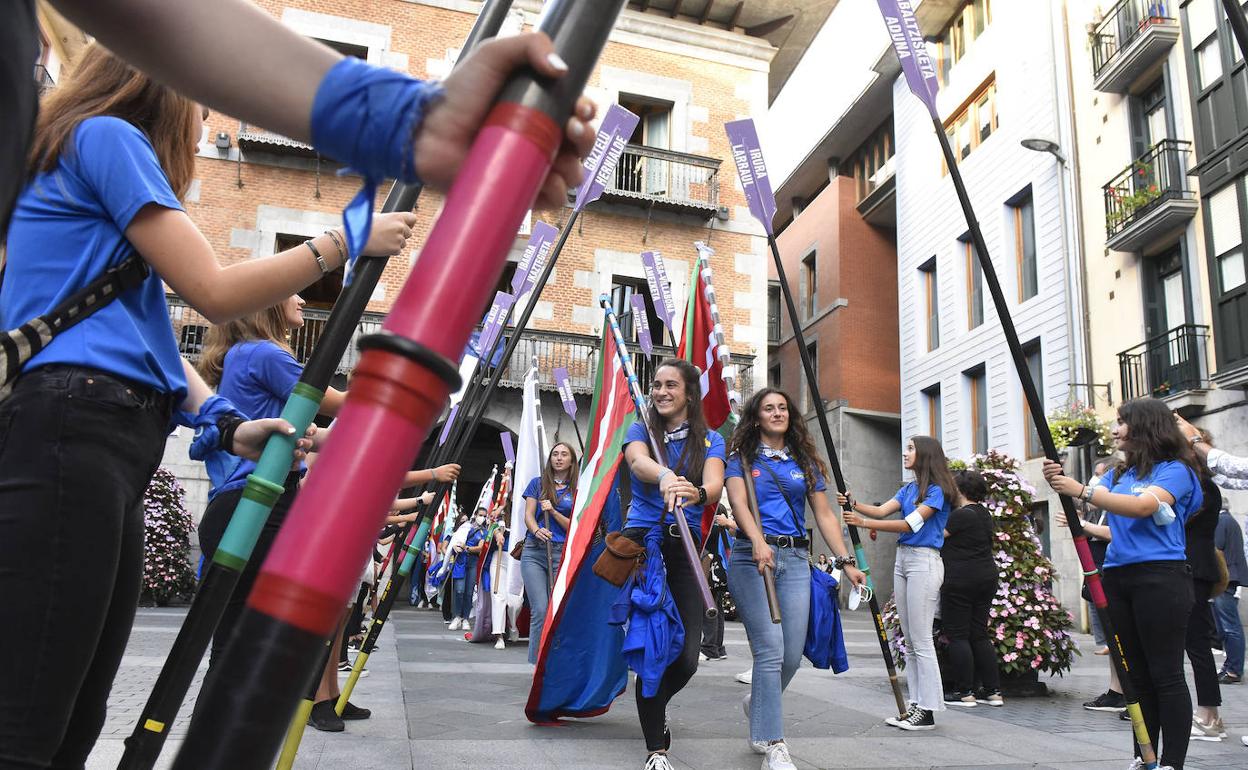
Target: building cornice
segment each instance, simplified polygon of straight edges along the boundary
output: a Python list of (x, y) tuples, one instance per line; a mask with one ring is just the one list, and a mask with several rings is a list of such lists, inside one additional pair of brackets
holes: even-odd
[[(720, 63), (760, 72), (768, 72), (772, 61), (778, 50), (765, 40), (687, 22), (629, 10), (624, 10), (611, 34), (610, 40), (617, 43)], [(477, 15), (482, 3), (468, 0), (402, 0), (406, 2)], [(525, 13), (525, 23), (530, 25), (536, 22), (542, 3), (537, 0), (518, 0), (513, 7)]]

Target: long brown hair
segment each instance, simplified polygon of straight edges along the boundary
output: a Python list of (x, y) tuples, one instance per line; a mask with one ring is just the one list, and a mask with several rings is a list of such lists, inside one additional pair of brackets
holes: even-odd
[(763, 399), (776, 393), (785, 399), (789, 416), (789, 424), (784, 437), (785, 442), (806, 478), (808, 491), (813, 493), (817, 476), (827, 477), (827, 467), (817, 452), (814, 442), (791, 397), (784, 390), (768, 387), (760, 390), (751, 397), (742, 411), (741, 419), (729, 441), (728, 450), (729, 457), (736, 452), (751, 464), (756, 461), (762, 432), (759, 417)]
[(288, 341), (289, 331), (284, 301), (240, 319), (212, 326), (206, 334), (201, 356), (196, 368), (207, 384), (214, 388), (220, 387), (226, 353), (235, 345), (247, 341), (270, 341), (294, 355)]
[(914, 472), (918, 489), (917, 503), (921, 504), (931, 484), (935, 484), (941, 488), (947, 505), (953, 506), (957, 498), (957, 485), (948, 467), (948, 461), (939, 441), (929, 436), (915, 435), (910, 440), (915, 446)]
[[(656, 374), (662, 368), (671, 367), (678, 370), (682, 378), (687, 399), (686, 418), (690, 429), (681, 454), (672, 470), (686, 478), (695, 485), (701, 485), (703, 467), (706, 455), (706, 438), (708, 430), (703, 410), (700, 381), (701, 373), (693, 364), (683, 359), (670, 358), (661, 362), (655, 370)], [(652, 402), (648, 409), (647, 418), (655, 444), (665, 451), (664, 430), (664, 420)], [(667, 457), (655, 459), (666, 465)]]
[(541, 474), (540, 490), (541, 498), (551, 501), (553, 505), (556, 501), (556, 487), (551, 458), (556, 447), (563, 446), (568, 450), (571, 456), (571, 463), (567, 472), (567, 483), (566, 488), (574, 500), (577, 488), (577, 472), (578, 460), (576, 451), (569, 443), (560, 441), (552, 446)]
[(1146, 397), (1125, 402), (1118, 408), (1118, 416), (1128, 427), (1127, 439), (1121, 444), (1126, 459), (1116, 468), (1118, 477), (1128, 468), (1134, 468), (1138, 479), (1146, 478), (1156, 464), (1168, 460), (1178, 460), (1188, 465), (1201, 480), (1209, 475), (1206, 465), (1198, 459), (1190, 444), (1184, 437), (1175, 420), (1173, 412), (1166, 404), (1158, 399)]
[(84, 49), (69, 79), (49, 94), (41, 103), (28, 163), (31, 174), (53, 171), (62, 155), (73, 152), (72, 133), (82, 121), (92, 117), (111, 116), (127, 121), (145, 133), (152, 145), (174, 193), (181, 199), (186, 194), (194, 174), (196, 143), (201, 117), (197, 103), (134, 69), (96, 42)]

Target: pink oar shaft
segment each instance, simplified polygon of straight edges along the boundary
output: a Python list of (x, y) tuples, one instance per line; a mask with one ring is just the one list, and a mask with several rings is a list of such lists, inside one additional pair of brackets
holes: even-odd
[[(357, 375), (364, 392), (354, 383), (331, 435), (268, 556), (248, 603), (254, 608), (312, 632), (328, 634), (349, 594), (411, 462), (443, 404), (450, 386), (429, 375), (418, 389), (413, 380), (429, 373), (427, 368), (389, 351), (371, 350), (364, 353)], [(531, 206), (549, 169), (560, 131), (541, 112), (503, 103), (477, 138), (435, 226), (383, 329), (416, 342), (450, 360), (458, 360), (514, 242), (517, 223)], [(381, 396), (365, 395), (404, 386), (425, 396), (424, 403), (403, 414)], [(554, 136), (554, 145), (539, 146), (531, 131), (516, 130), (524, 121), (539, 122), (538, 140)], [(393, 375), (376, 376), (369, 371), (384, 357)], [(456, 297), (456, 302), (430, 301), (430, 297)], [(377, 380), (378, 388), (367, 387), (369, 378)]]

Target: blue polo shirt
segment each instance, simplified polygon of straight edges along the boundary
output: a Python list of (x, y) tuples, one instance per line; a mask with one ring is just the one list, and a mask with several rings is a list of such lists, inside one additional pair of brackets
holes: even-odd
[[(769, 535), (787, 535), (805, 537), (805, 509), (809, 486), (801, 466), (793, 459), (770, 458), (760, 453), (752, 465), (752, 475), (763, 532)], [(744, 478), (739, 455), (735, 454), (729, 458), (725, 473), (726, 478)], [(818, 473), (814, 483), (814, 492), (826, 491), (825, 479)]]
[[(540, 476), (530, 480), (521, 497), (537, 501), (537, 509), (535, 513), (535, 519), (540, 526), (545, 526), (545, 520), (541, 507), (541, 480)], [(573, 510), (574, 496), (567, 486), (560, 487), (556, 485), (556, 498), (553, 502), (555, 510), (565, 517), (570, 518)], [(561, 543), (566, 541), (567, 537), (566, 531), (555, 518), (551, 517), (549, 527), (552, 534), (552, 542)], [(526, 534), (526, 540), (537, 539), (531, 531)]]
[[(657, 485), (641, 482), (630, 470), (632, 500), (627, 519), (627, 527), (651, 527), (663, 520), (665, 514), (663, 498)], [(705, 440), (705, 459), (715, 458), (723, 462), (725, 458), (725, 444), (723, 438), (717, 433), (708, 430)], [(666, 465), (679, 475), (684, 475), (681, 469), (675, 467), (679, 461), (687, 439), (669, 441), (666, 446), (667, 460)], [(623, 442), (625, 447), (634, 442), (641, 442), (649, 449), (649, 437), (643, 422), (633, 422), (627, 431)], [(686, 519), (692, 532), (700, 536), (702, 509), (695, 502), (684, 509)]]
[[(226, 353), (218, 393), (229, 400), (245, 415), (252, 419), (279, 417), (303, 370), (291, 353), (273, 342), (265, 340), (237, 343)], [(232, 473), (210, 492), (210, 499), (222, 492), (244, 486), (248, 475), (256, 469), (255, 461), (240, 458)], [(307, 467), (301, 463), (301, 471)]]
[(912, 481), (900, 489), (893, 498), (901, 504), (901, 514), (902, 518), (913, 512), (920, 505), (927, 505), (937, 512), (926, 520), (924, 525), (917, 533), (909, 530), (901, 533), (898, 542), (902, 545), (940, 549), (944, 542), (943, 534), (950, 512), (950, 507), (940, 486), (934, 483), (930, 483), (923, 500), (918, 499), (919, 490), (917, 483)]
[(1138, 518), (1112, 514), (1106, 517), (1112, 536), (1103, 565), (1108, 568), (1143, 562), (1169, 560), (1186, 561), (1185, 524), (1190, 515), (1199, 509), (1203, 502), (1203, 495), (1194, 471), (1182, 461), (1168, 460), (1156, 464), (1144, 479), (1138, 478), (1134, 468), (1129, 468), (1119, 476), (1116, 470), (1107, 471), (1099, 485), (1114, 493), (1138, 496), (1148, 487), (1155, 486), (1164, 489), (1174, 497), (1175, 520), (1166, 526), (1158, 526), (1151, 516)]
[[(88, 117), (75, 128), (54, 170), (37, 175), (26, 187), (17, 201), (7, 238), (7, 264), (0, 294), (0, 329), (12, 329), (48, 311), (135, 251), (123, 234), (137, 213), (148, 204), (182, 210), (148, 138), (134, 125), (115, 117)], [(75, 326), (58, 335), (50, 345), (27, 362), (22, 371), (53, 364), (75, 365), (98, 369), (161, 392), (185, 396), (186, 382), (170, 320), (161, 278), (153, 270), (141, 286), (127, 292)]]

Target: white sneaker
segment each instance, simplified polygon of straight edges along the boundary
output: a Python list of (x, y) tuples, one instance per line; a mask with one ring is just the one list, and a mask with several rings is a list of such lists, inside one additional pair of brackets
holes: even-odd
[(1198, 740), (1212, 742), (1219, 742), (1227, 737), (1223, 722), (1220, 717), (1214, 719), (1209, 723), (1202, 723), (1194, 713), (1193, 715), (1191, 733), (1190, 737), (1194, 740)]
[(796, 770), (796, 766), (793, 763), (786, 744), (782, 741), (778, 743), (767, 745), (765, 750), (766, 754), (761, 766), (761, 770)]
[(735, 676), (735, 681), (745, 684), (752, 684), (752, 668), (740, 673)]
[[(766, 754), (768, 746), (767, 742), (763, 741), (755, 741), (747, 736), (747, 741), (753, 753), (761, 755)], [(751, 714), (750, 709), (751, 699), (752, 695), (746, 695), (742, 702), (742, 707), (747, 723), (747, 735), (749, 730), (748, 726), (751, 722)]]
[(673, 766), (665, 753), (653, 753), (648, 757), (643, 770), (675, 770)]
[(494, 646), (496, 650), (502, 650), (506, 648), (505, 642), (502, 636), (499, 636), (496, 641)]
[(710, 660), (706, 654), (702, 652), (699, 652), (699, 661), (702, 662), (706, 662)]

